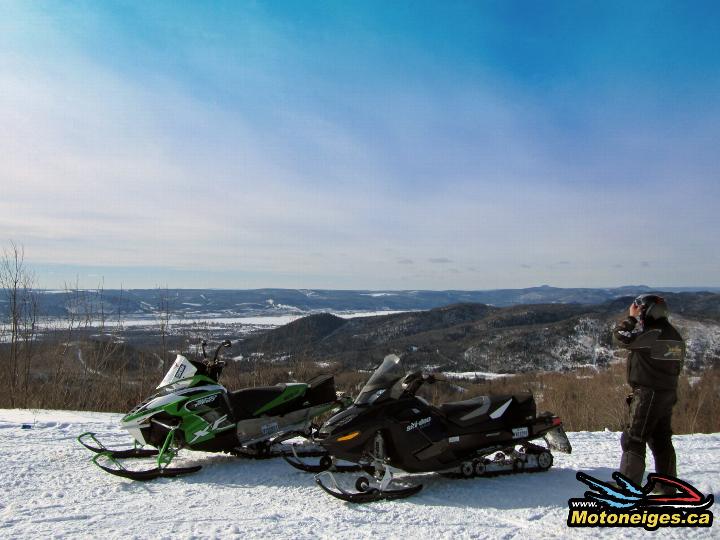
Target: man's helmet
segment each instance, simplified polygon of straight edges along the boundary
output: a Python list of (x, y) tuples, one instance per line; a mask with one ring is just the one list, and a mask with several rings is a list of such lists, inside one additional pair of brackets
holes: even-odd
[(667, 318), (669, 311), (668, 305), (664, 298), (654, 294), (645, 294), (639, 296), (634, 300), (634, 304), (641, 308), (640, 318), (643, 319), (657, 320), (658, 319)]

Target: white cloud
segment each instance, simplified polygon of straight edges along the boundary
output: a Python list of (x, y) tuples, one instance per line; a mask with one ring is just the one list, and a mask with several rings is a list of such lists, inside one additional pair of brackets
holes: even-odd
[[(264, 272), (278, 280), (257, 285), (324, 287), (485, 288), (546, 283), (558, 285), (611, 285), (634, 281), (614, 262), (638, 260), (638, 245), (649, 246), (644, 271), (669, 284), (709, 279), (720, 260), (706, 249), (718, 232), (718, 217), (701, 204), (698, 212), (685, 213), (696, 193), (667, 191), (673, 180), (688, 172), (692, 187), (708, 165), (674, 164), (656, 158), (678, 141), (670, 138), (653, 151), (646, 130), (622, 131), (620, 122), (598, 122), (592, 135), (603, 151), (594, 151), (590, 142), (565, 140), (551, 115), (514, 88), (428, 82), (437, 95), (420, 86), (391, 84), (382, 92), (359, 92), (345, 97), (331, 79), (316, 88), (321, 96), (303, 101), (291, 91), (295, 79), (263, 80), (267, 75), (245, 63), (236, 72), (215, 57), (206, 68), (218, 88), (225, 82), (279, 90), (265, 102), (238, 103), (195, 90), (168, 71), (132, 73), (89, 53), (49, 18), (27, 13), (14, 18), (42, 37), (43, 50), (17, 39), (5, 21), (6, 38), (0, 38), (0, 156), (0, 232), (26, 246), (28, 257), (38, 262), (86, 265), (153, 266), (186, 269)], [(272, 28), (256, 28), (256, 38), (275, 43), (279, 50), (291, 48)], [(478, 270), (451, 277), (439, 262), (449, 262)], [(318, 107), (318, 102), (332, 94), (342, 105)], [(209, 55), (193, 50), (192, 64), (199, 67)], [(680, 145), (684, 156), (693, 156), (689, 145)], [(282, 78), (282, 62), (271, 71)], [(552, 264), (571, 259), (572, 265)]]

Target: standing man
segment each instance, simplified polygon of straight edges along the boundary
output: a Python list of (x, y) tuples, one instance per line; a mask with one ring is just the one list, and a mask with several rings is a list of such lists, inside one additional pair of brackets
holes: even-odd
[(668, 321), (669, 308), (664, 298), (653, 294), (637, 296), (629, 308), (629, 316), (614, 327), (613, 335), (622, 347), (629, 350), (627, 362), (627, 382), (632, 388), (632, 393), (628, 398), (631, 416), (621, 437), (622, 455), (620, 472), (635, 483), (641, 485), (645, 468), (646, 442), (653, 454), (658, 474), (676, 476), (676, 457), (671, 438), (672, 434), (671, 423), (673, 406), (677, 400), (676, 390), (678, 377), (682, 369), (685, 355), (685, 343), (678, 331)]

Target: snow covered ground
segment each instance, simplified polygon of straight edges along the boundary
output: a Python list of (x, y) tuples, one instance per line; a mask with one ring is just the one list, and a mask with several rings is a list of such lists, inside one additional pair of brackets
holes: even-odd
[(508, 374), (488, 372), (478, 371), (471, 371), (469, 372), (444, 372), (445, 376), (451, 379), (466, 380), (485, 379), (489, 380), (509, 377), (513, 377), (515, 374)]
[[(291, 314), (244, 316), (233, 316), (229, 317), (219, 313), (194, 316), (188, 314), (181, 317), (172, 317), (167, 321), (170, 326), (197, 325), (203, 324), (213, 326), (239, 325), (274, 328), (285, 325), (300, 318), (321, 312), (301, 312)], [(378, 311), (329, 311), (327, 312), (345, 319), (365, 317), (381, 316), (404, 313), (412, 310), (382, 310)], [(123, 328), (140, 327), (158, 327), (162, 321), (159, 315), (155, 317), (149, 316), (131, 316), (123, 319), (121, 324)], [(65, 328), (67, 324), (66, 320), (56, 318), (40, 319), (38, 328), (42, 330), (61, 329)], [(102, 324), (103, 328), (110, 330), (116, 328), (121, 323), (109, 316)], [(10, 325), (6, 323), (0, 323), (0, 334), (10, 330)], [(89, 326), (100, 328), (100, 321), (92, 321)]]
[[(426, 487), (411, 499), (354, 506), (331, 498), (315, 486), (312, 476), (293, 469), (281, 460), (254, 461), (225, 456), (188, 452), (177, 462), (203, 464), (203, 470), (189, 477), (139, 483), (107, 475), (89, 463), (90, 454), (74, 440), (82, 431), (94, 431), (106, 442), (119, 445), (129, 439), (116, 424), (121, 415), (85, 412), (0, 410), (0, 538), (368, 538), (481, 538), (632, 537), (656, 535), (675, 538), (718, 537), (718, 524), (709, 529), (666, 529), (652, 534), (639, 529), (603, 529), (571, 530), (566, 527), (568, 497), (581, 497), (586, 487), (575, 479), (577, 469), (607, 480), (618, 461), (619, 433), (569, 433), (574, 449), (573, 455), (556, 454), (555, 466), (549, 472), (482, 479), (454, 480), (430, 474), (418, 478)], [(702, 491), (720, 496), (720, 434), (675, 437), (679, 458), (679, 475)]]

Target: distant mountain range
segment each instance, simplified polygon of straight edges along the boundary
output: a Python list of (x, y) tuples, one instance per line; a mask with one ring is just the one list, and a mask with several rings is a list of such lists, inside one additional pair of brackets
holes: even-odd
[[(105, 316), (153, 319), (163, 312), (170, 312), (175, 317), (199, 318), (260, 316), (294, 314), (308, 314), (322, 312), (399, 311), (427, 310), (459, 303), (478, 303), (498, 307), (534, 304), (577, 304), (598, 305), (620, 297), (632, 296), (653, 290), (645, 285), (614, 288), (560, 288), (544, 286), (521, 289), (505, 289), (482, 291), (426, 291), (422, 290), (388, 291), (288, 289), (221, 290), (215, 289), (171, 289), (93, 290), (68, 291), (62, 290), (39, 290), (35, 292), (41, 316), (61, 317), (71, 313), (102, 312)], [(663, 291), (674, 293), (704, 290), (710, 292), (720, 292), (718, 288), (667, 288)], [(6, 316), (8, 303), (5, 295), (0, 290), (0, 317)]]
[[(246, 337), (238, 346), (244, 356), (271, 362), (275, 359), (301, 358), (325, 362), (337, 362), (346, 368), (365, 369), (391, 352), (401, 354), (406, 366), (433, 367), (444, 371), (506, 373), (541, 370), (550, 371), (569, 369), (584, 365), (604, 366), (614, 359), (617, 350), (612, 344), (611, 327), (626, 314), (634, 293), (629, 296), (623, 296), (598, 304), (527, 304), (519, 306), (502, 307), (473, 303), (456, 304), (428, 310), (381, 316), (344, 319), (328, 313), (307, 316), (281, 327)], [(720, 293), (666, 293), (673, 319), (688, 343), (687, 367), (697, 369), (720, 364)]]

